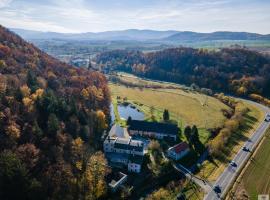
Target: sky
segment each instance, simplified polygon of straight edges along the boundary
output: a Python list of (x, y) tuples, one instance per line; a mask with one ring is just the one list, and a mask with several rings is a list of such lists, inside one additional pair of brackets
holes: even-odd
[(226, 31), (242, 31), (266, 34), (270, 34), (270, 0), (0, 0), (0, 24), (10, 28), (20, 28), (32, 30), (73, 33), (84, 32), (96, 32), (116, 30), (137, 29), (170, 30), (203, 32)]

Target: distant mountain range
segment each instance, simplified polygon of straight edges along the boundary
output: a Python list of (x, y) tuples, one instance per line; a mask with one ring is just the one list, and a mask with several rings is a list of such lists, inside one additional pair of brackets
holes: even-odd
[(94, 33), (93, 32), (81, 33), (66, 33), (48, 32), (34, 31), (30, 30), (18, 29), (9, 29), (12, 31), (16, 33), (25, 39), (31, 40), (34, 39), (60, 39), (81, 40), (111, 40), (109, 41), (118, 40), (159, 40), (165, 38), (166, 38), (175, 34), (179, 32), (176, 31), (162, 31), (146, 30), (142, 30), (132, 29), (120, 31), (110, 31)]
[(42, 39), (52, 39), (75, 40), (106, 40), (110, 41), (125, 40), (146, 41), (150, 40), (154, 41), (183, 42), (198, 42), (202, 41), (225, 40), (270, 40), (270, 34), (264, 35), (255, 33), (241, 32), (226, 32), (222, 31), (210, 33), (203, 33), (184, 31), (183, 32), (171, 30), (167, 31), (145, 30), (131, 29), (120, 31), (110, 31), (94, 33), (93, 32), (81, 33), (68, 33), (46, 32), (36, 31), (21, 29), (9, 29), (16, 33), (25, 39), (29, 40)]

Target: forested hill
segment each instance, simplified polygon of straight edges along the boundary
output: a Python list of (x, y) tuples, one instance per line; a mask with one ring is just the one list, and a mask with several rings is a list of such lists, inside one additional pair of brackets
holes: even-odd
[(140, 76), (154, 79), (174, 82), (188, 85), (195, 83), (201, 87), (213, 89), (216, 91), (221, 91), (232, 94), (241, 96), (245, 96), (251, 93), (258, 93), (270, 97), (270, 59), (262, 54), (242, 48), (227, 48), (216, 51), (211, 51), (203, 49), (181, 48), (174, 48), (155, 52), (145, 53), (134, 51), (117, 50), (103, 53), (97, 56), (97, 63), (112, 70), (119, 70), (133, 73)]
[(180, 32), (163, 39), (165, 40), (172, 41), (190, 42), (207, 41), (227, 40), (243, 40), (241, 41), (248, 40), (270, 40), (270, 35), (263, 35), (254, 33), (242, 32), (230, 32), (222, 31), (210, 33), (203, 33), (191, 32), (185, 31), (187, 32)]
[[(91, 195), (101, 196), (105, 190), (104, 177), (105, 171), (93, 174), (94, 170), (88, 171), (94, 161), (104, 165), (99, 170), (103, 169), (106, 163), (101, 153), (94, 154), (101, 135), (106, 127), (109, 110), (110, 100), (106, 79), (102, 74), (72, 67), (65, 64), (49, 56), (0, 25), (0, 199), (85, 199), (87, 195), (91, 200)], [(98, 186), (91, 182), (93, 176), (100, 176)]]

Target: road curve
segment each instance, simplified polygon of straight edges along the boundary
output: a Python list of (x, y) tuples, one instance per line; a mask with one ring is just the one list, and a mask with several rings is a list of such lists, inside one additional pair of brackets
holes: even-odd
[[(222, 192), (218, 194), (212, 189), (205, 195), (204, 200), (218, 200), (224, 198), (237, 177), (237, 176), (241, 171), (242, 167), (245, 165), (248, 160), (250, 156), (250, 152), (249, 151), (245, 151), (241, 148), (237, 154), (235, 156), (233, 160), (234, 160), (237, 165), (237, 167), (233, 167), (229, 165), (227, 167), (224, 171), (219, 177), (216, 181), (213, 188), (216, 186), (220, 187), (221, 191)], [(265, 131), (269, 128), (270, 124), (270, 122), (267, 122), (263, 121), (245, 144), (243, 145), (246, 147), (251, 151), (254, 151), (260, 141), (264, 135)], [(258, 107), (264, 111), (265, 115), (270, 113), (270, 109), (258, 103), (256, 103), (252, 101), (242, 99), (240, 100), (245, 101)]]

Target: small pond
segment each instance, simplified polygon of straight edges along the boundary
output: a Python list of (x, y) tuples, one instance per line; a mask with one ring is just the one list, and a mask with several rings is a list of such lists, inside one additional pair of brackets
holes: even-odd
[(118, 105), (118, 111), (121, 118), (128, 119), (129, 115), (133, 120), (144, 120), (144, 113), (141, 112), (133, 106), (129, 104), (130, 105)]

